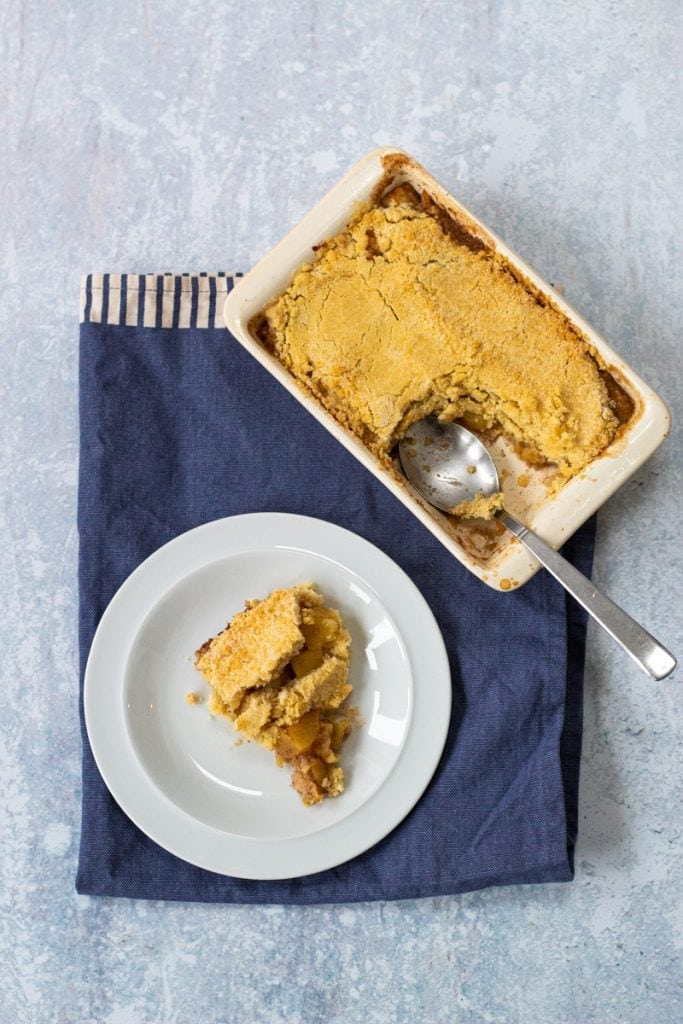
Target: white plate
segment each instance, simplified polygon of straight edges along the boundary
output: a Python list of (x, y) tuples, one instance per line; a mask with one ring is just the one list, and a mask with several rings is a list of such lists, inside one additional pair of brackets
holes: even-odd
[[(128, 816), (155, 842), (186, 861), (222, 874), (255, 879), (290, 878), (339, 865), (374, 845), (402, 820), (425, 790), (442, 753), (450, 717), (451, 691), (448, 661), (438, 626), (422, 595), (402, 570), (374, 546), (350, 532), (318, 519), (275, 513), (261, 513), (218, 520), (183, 534), (154, 553), (128, 578), (111, 601), (95, 634), (85, 673), (84, 705), (88, 734), (97, 765), (111, 793)], [(272, 754), (253, 744), (239, 744), (229, 722), (209, 715), (205, 704), (187, 705), (186, 692), (208, 692), (193, 663), (193, 651), (222, 628), (249, 598), (264, 596), (272, 589), (308, 581), (316, 581), (328, 603), (339, 609), (352, 635), (352, 701), (359, 707), (364, 723), (345, 744), (342, 760), (348, 784), (343, 795), (306, 809), (289, 785), (289, 771), (276, 768)]]

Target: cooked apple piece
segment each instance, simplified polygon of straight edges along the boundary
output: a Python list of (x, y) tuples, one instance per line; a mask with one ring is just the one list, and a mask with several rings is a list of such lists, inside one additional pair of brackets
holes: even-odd
[(301, 678), (318, 668), (323, 664), (324, 657), (321, 650), (306, 650), (306, 649), (292, 659), (291, 665), (297, 678)]

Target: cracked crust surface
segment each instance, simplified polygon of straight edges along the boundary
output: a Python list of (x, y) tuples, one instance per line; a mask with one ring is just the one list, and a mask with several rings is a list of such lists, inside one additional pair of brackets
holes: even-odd
[(212, 688), (207, 707), (211, 713), (226, 716), (243, 736), (275, 752), (279, 764), (290, 763), (293, 769), (292, 784), (306, 805), (317, 803), (325, 797), (340, 795), (344, 788), (344, 772), (338, 764), (338, 752), (351, 730), (351, 717), (340, 708), (353, 689), (349, 683), (350, 636), (343, 625), (339, 612), (325, 606), (321, 595), (312, 584), (274, 591), (262, 600), (248, 601), (243, 612), (238, 613), (219, 635), (203, 644), (195, 653), (195, 665)]
[(256, 328), (261, 339), (308, 389), (383, 461), (412, 423), (429, 414), (460, 420), (473, 429), (501, 432), (531, 452), (532, 460), (556, 464), (558, 485), (579, 471), (609, 444), (619, 427), (595, 353), (560, 310), (549, 304), (514, 276), (505, 258), (447, 223), (448, 217), (425, 195), (420, 197), (410, 186), (398, 186), (378, 206), (359, 212), (348, 228), (319, 247), (313, 262), (301, 269), (285, 292), (266, 307)]

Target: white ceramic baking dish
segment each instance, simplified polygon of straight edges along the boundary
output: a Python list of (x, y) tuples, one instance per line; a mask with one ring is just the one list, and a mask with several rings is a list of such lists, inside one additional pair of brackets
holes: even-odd
[(506, 507), (554, 547), (560, 547), (656, 449), (668, 433), (670, 418), (662, 401), (559, 294), (482, 223), (452, 197), (429, 173), (404, 152), (388, 148), (376, 150), (363, 157), (235, 287), (224, 304), (224, 320), (230, 332), (268, 371), (429, 529), (460, 562), (491, 587), (510, 591), (530, 579), (539, 565), (514, 538), (494, 523), (458, 521), (432, 508), (416, 493), (398, 470), (391, 472), (348, 430), (339, 424), (255, 337), (249, 323), (284, 288), (302, 265), (313, 259), (313, 247), (343, 229), (363, 202), (373, 201), (397, 183), (408, 182), (420, 192), (425, 191), (471, 232), (504, 255), (510, 265), (546, 299), (560, 309), (598, 351), (612, 375), (633, 402), (633, 411), (607, 450), (556, 493), (548, 496), (544, 483), (549, 471), (524, 464), (503, 438), (494, 444), (493, 454), (502, 476)]

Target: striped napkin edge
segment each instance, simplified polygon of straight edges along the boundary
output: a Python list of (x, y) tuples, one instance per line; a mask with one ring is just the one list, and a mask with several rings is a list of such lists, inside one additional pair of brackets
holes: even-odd
[(174, 273), (135, 274), (117, 273), (93, 273), (81, 276), (79, 323), (107, 324), (117, 326), (182, 329), (212, 328), (223, 325), (221, 314), (223, 301), (242, 273)]

